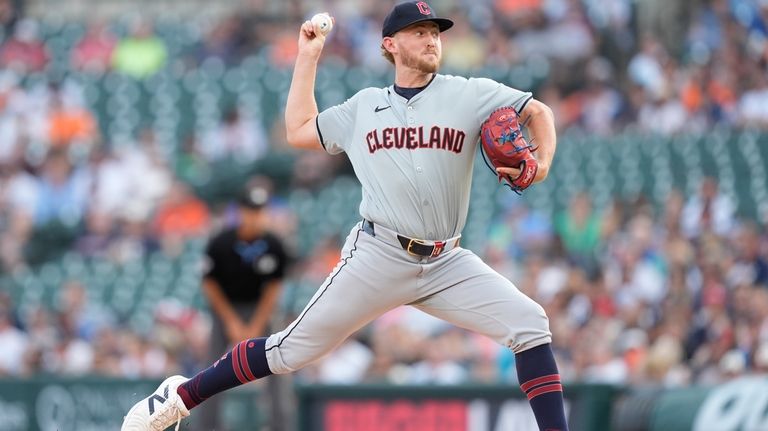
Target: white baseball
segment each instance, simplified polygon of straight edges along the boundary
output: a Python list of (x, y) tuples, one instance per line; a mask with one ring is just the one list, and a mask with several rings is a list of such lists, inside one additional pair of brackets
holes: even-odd
[(324, 12), (316, 14), (311, 18), (311, 23), (318, 29), (321, 34), (326, 35), (330, 32), (333, 26), (332, 20), (329, 14)]

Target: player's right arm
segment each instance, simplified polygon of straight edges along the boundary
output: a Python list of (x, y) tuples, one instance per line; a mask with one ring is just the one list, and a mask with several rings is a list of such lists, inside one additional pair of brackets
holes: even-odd
[(314, 94), (314, 89), (318, 62), (325, 40), (325, 36), (315, 29), (311, 21), (306, 21), (302, 24), (299, 34), (298, 51), (291, 84), (288, 95), (285, 112), (286, 138), (289, 145), (296, 148), (305, 148), (322, 150), (315, 122), (318, 113), (318, 109)]

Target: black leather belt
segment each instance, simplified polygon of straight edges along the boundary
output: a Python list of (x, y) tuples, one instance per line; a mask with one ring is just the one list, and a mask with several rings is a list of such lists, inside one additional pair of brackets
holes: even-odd
[[(397, 239), (403, 249), (412, 255), (427, 257), (438, 257), (444, 250), (446, 245), (446, 241), (433, 241), (429, 243), (422, 240), (407, 237), (397, 234)], [(367, 220), (363, 220), (362, 225), (363, 231), (375, 237), (375, 228), (373, 223)]]
[(404, 250), (406, 250), (409, 254), (427, 257), (437, 257), (444, 250), (446, 242), (441, 241), (436, 241), (431, 244), (427, 244), (420, 240), (409, 238), (397, 234), (397, 238)]

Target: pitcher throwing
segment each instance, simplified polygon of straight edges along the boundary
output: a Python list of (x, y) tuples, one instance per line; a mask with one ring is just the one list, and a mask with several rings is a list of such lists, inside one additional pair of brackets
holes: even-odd
[[(550, 346), (551, 335), (545, 310), (468, 250), (460, 247), (459, 239), (466, 220), (473, 166), (481, 125), (499, 107), (512, 106), (537, 146), (533, 183), (545, 180), (557, 145), (552, 111), (529, 94), (487, 79), (467, 78), (437, 74), (441, 56), (441, 33), (452, 27), (453, 21), (437, 17), (425, 1), (398, 4), (383, 22), (381, 52), (395, 67), (395, 84), (386, 88), (365, 88), (340, 105), (318, 112), (313, 90), (317, 66), (326, 37), (307, 20), (299, 31), (299, 49), (287, 102), (285, 118), (288, 143), (297, 148), (322, 149), (331, 154), (346, 153), (362, 186), (361, 221), (350, 230), (339, 262), (296, 320), (282, 331), (267, 337), (244, 340), (204, 371), (191, 378), (171, 376), (153, 394), (138, 403), (127, 413), (122, 431), (165, 430), (213, 395), (265, 376), (294, 372), (330, 352), (344, 339), (388, 310), (407, 304), (453, 324), (488, 336), (515, 352), (518, 377), (541, 430), (567, 430), (560, 379)], [(511, 182), (517, 180), (521, 169), (500, 166), (497, 172)]]

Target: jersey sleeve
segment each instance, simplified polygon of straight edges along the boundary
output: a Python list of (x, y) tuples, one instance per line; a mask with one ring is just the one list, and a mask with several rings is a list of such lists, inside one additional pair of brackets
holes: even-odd
[(477, 120), (481, 123), (496, 109), (505, 106), (513, 106), (518, 112), (522, 111), (527, 103), (533, 98), (532, 93), (519, 90), (486, 78), (476, 78), (470, 80), (472, 85), (476, 86), (473, 93), (477, 95), (477, 101), (478, 105), (476, 111), (478, 116)]
[(217, 260), (219, 253), (218, 238), (214, 237), (207, 245), (203, 256), (202, 257), (202, 274), (204, 278), (208, 278), (219, 281), (219, 266)]
[(331, 154), (338, 154), (347, 150), (355, 123), (358, 97), (356, 95), (343, 103), (329, 108), (319, 113), (316, 119), (316, 124), (318, 136), (321, 143), (326, 151)]
[(269, 242), (270, 244), (270, 251), (275, 257), (277, 261), (273, 271), (265, 275), (265, 280), (279, 280), (285, 277), (287, 267), (288, 267), (290, 259), (280, 239), (271, 235)]

